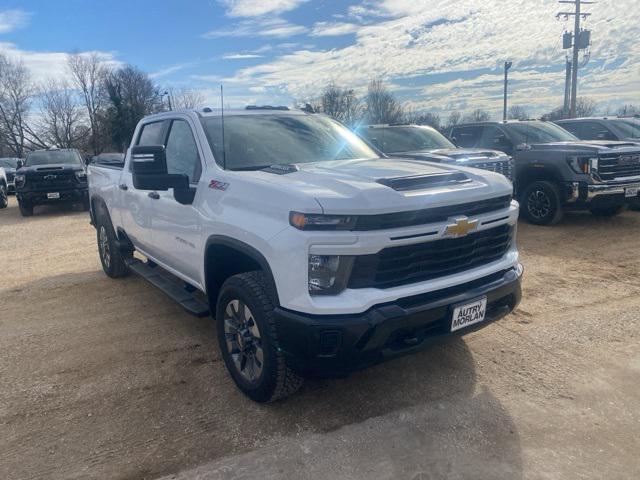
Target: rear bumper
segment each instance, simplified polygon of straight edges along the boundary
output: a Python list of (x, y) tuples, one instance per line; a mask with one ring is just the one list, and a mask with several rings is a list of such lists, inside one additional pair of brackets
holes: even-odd
[[(17, 191), (16, 194), (19, 202), (26, 202), (32, 205), (38, 205), (69, 202), (81, 202), (88, 198), (88, 188), (75, 188), (73, 189), (60, 190), (42, 191)], [(60, 198), (48, 198), (48, 193), (55, 193), (59, 193)]]
[[(388, 359), (412, 353), (454, 336), (459, 336), (479, 329), (511, 312), (520, 303), (522, 267), (502, 271), (469, 283), (430, 293), (402, 299), (392, 303), (376, 306), (361, 314), (353, 315), (313, 315), (297, 313), (281, 308), (276, 308), (276, 324), (282, 350), (288, 358), (290, 366), (303, 376), (341, 376)], [(450, 327), (453, 309), (461, 304), (467, 303), (484, 296), (488, 297), (485, 321), (452, 333)]]

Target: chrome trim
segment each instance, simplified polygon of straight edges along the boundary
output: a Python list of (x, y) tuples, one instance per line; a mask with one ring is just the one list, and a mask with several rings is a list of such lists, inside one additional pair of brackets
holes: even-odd
[(624, 194), (626, 188), (636, 188), (640, 189), (640, 182), (631, 183), (613, 184), (602, 184), (588, 185), (588, 189), (587, 200), (590, 201), (599, 196), (607, 195)]
[(567, 199), (567, 203), (574, 203), (578, 201), (579, 200), (580, 192), (580, 182), (573, 182), (569, 184), (569, 185), (572, 190), (571, 189), (571, 194), (569, 198)]

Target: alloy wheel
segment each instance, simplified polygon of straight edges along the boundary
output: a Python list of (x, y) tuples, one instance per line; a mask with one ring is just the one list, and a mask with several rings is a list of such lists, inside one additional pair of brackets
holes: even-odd
[(531, 192), (527, 200), (527, 207), (529, 212), (534, 218), (538, 219), (542, 219), (546, 217), (550, 214), (552, 202), (550, 198), (544, 190), (540, 189), (537, 189)]
[(254, 383), (260, 379), (264, 366), (264, 352), (262, 346), (260, 331), (251, 310), (245, 303), (238, 299), (229, 301), (224, 311), (224, 329), (227, 349), (237, 371), (247, 382)]
[(101, 224), (99, 232), (99, 243), (100, 253), (105, 267), (109, 268), (111, 261), (111, 257), (109, 244), (107, 232), (105, 226)]

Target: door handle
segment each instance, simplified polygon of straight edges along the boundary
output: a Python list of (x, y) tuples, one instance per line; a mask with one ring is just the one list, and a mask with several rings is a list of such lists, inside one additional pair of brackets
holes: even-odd
[(128, 190), (128, 186), (125, 184), (120, 184), (119, 187), (122, 190), (126, 190), (124, 191)]
[(160, 198), (160, 196), (157, 192), (153, 191), (155, 192), (150, 192), (148, 193), (148, 197), (149, 197), (156, 200)]

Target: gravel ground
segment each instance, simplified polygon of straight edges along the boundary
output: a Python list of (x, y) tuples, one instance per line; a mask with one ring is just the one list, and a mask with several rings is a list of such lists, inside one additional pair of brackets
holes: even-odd
[(256, 405), (238, 393), (220, 361), (211, 319), (193, 319), (150, 285), (134, 276), (115, 282), (101, 273), (95, 238), (86, 213), (59, 208), (37, 209), (34, 218), (21, 218), (14, 197), (8, 209), (0, 211), (0, 431), (0, 479), (27, 479), (276, 478), (369, 478), (640, 479), (640, 212), (627, 212), (614, 219), (596, 219), (587, 214), (568, 215), (563, 224), (547, 229), (520, 223), (519, 240), (525, 267), (524, 300), (516, 313), (462, 339), (358, 373), (347, 379), (307, 383), (298, 396), (271, 406)]

